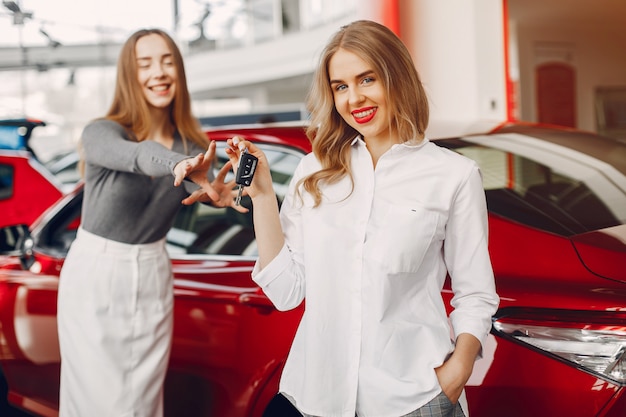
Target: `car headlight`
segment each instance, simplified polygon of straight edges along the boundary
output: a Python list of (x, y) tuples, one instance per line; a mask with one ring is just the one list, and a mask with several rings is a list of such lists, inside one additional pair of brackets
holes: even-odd
[(493, 326), (494, 332), (501, 336), (529, 346), (545, 354), (549, 355), (601, 378), (622, 386), (626, 386), (626, 313), (620, 312), (576, 311), (558, 310), (524, 309), (505, 309), (494, 319)]

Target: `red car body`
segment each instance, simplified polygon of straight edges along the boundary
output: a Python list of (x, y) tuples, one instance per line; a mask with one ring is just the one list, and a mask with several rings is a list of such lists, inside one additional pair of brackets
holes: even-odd
[(63, 195), (62, 186), (33, 156), (29, 151), (0, 150), (0, 227), (17, 224), (30, 224), (34, 221), (49, 207)]
[[(436, 143), (477, 159), (483, 172), (489, 211), (491, 256), (501, 303), (490, 335), (466, 389), (472, 417), (521, 416), (626, 417), (626, 171), (626, 145), (580, 132), (524, 126), (505, 126), (483, 134), (450, 138)], [(175, 318), (173, 348), (166, 384), (166, 416), (261, 417), (277, 392), (280, 373), (304, 307), (279, 313), (249, 277), (255, 258), (250, 219), (225, 210), (223, 218), (182, 211), (169, 237), (175, 277)], [(59, 357), (56, 329), (56, 290), (64, 255), (79, 223), (81, 188), (54, 205), (31, 227), (32, 239), (15, 227), (4, 234), (26, 242), (0, 260), (0, 367), (7, 382), (9, 402), (38, 415), (57, 416), (58, 403)], [(208, 135), (220, 142), (236, 134), (266, 146), (279, 200), (299, 158), (311, 149), (301, 127), (258, 127), (213, 129)], [(447, 285), (443, 296), (448, 303), (452, 294)], [(613, 154), (618, 156), (614, 165), (609, 164)]]

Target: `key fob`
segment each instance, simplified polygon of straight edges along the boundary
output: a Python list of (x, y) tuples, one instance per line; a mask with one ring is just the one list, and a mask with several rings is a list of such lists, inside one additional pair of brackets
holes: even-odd
[(236, 174), (235, 180), (238, 185), (249, 186), (251, 183), (257, 166), (258, 158), (253, 155), (249, 154), (245, 148), (240, 155), (240, 159), (238, 168)]

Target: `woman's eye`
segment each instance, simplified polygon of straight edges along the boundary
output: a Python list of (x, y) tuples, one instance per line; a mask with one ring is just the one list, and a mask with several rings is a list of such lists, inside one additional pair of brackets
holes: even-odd
[(338, 84), (335, 88), (336, 91), (341, 91), (347, 88), (348, 87), (344, 84), (340, 84), (339, 86)]
[(368, 84), (373, 82), (376, 80), (372, 77), (365, 77), (362, 82), (364, 84)]

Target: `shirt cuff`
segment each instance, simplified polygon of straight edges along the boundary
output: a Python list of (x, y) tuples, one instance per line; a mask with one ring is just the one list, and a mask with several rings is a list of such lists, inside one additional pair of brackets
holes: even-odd
[(258, 259), (255, 264), (252, 273), (252, 279), (262, 288), (267, 286), (282, 274), (282, 272), (288, 268), (291, 262), (291, 254), (286, 244), (284, 244), (277, 256), (261, 270)]
[(463, 320), (457, 320), (459, 321), (453, 319), (452, 322), (454, 335), (455, 339), (459, 335), (463, 333), (467, 333), (472, 335), (478, 339), (481, 346), (477, 359), (482, 358), (483, 347), (490, 332), (491, 326), (491, 321), (489, 318), (489, 323), (486, 322), (482, 323), (471, 323), (467, 321)]
[(176, 176), (174, 170), (177, 164), (186, 159), (192, 158), (190, 156), (182, 154), (178, 154), (173, 152), (170, 160), (169, 161), (165, 161), (159, 160), (154, 162), (159, 162), (163, 163), (168, 166), (169, 169), (172, 176)]

